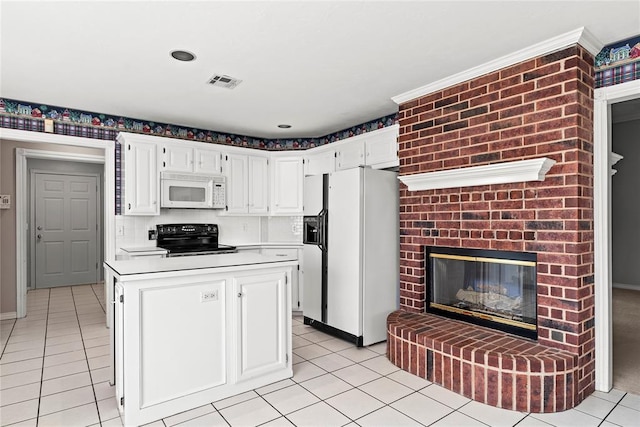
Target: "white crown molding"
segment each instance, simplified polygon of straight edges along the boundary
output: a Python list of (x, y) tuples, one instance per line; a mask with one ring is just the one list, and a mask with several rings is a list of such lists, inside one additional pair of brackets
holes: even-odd
[(574, 44), (578, 43), (594, 55), (598, 53), (603, 45), (587, 30), (583, 27), (560, 35), (531, 46), (472, 68), (437, 81), (392, 97), (392, 100), (397, 104), (401, 104), (409, 101), (472, 79), (504, 68), (544, 54), (550, 53)]
[(543, 181), (548, 171), (557, 161), (545, 157), (543, 158), (499, 163), (448, 170), (400, 176), (399, 179), (407, 186), (409, 191), (414, 191), (488, 185), (533, 181)]
[(595, 56), (600, 52), (605, 45), (586, 28), (582, 26), (582, 33), (577, 43), (588, 51)]

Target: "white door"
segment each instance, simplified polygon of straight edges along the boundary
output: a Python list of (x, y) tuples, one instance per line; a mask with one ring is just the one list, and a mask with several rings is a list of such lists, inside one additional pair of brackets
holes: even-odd
[(293, 158), (277, 158), (273, 159), (272, 170), (272, 214), (293, 215), (298, 215), (302, 214), (303, 182), (304, 175), (302, 157), (295, 157)]
[(80, 284), (96, 283), (98, 279), (97, 236), (97, 178), (93, 176), (46, 174), (36, 173), (35, 178), (34, 236), (35, 258), (35, 288)]
[(365, 165), (365, 154), (364, 141), (361, 140), (357, 141), (352, 141), (341, 146), (337, 153), (337, 159), (336, 170), (343, 170)]
[(361, 207), (362, 187), (361, 180), (362, 168), (355, 168), (330, 174), (329, 187), (328, 214), (328, 239), (327, 243), (328, 253), (327, 300), (327, 324), (341, 330), (357, 336), (361, 336), (361, 315), (362, 311), (361, 288), (361, 222), (362, 214)]
[(241, 381), (284, 368), (287, 364), (287, 322), (291, 315), (290, 308), (287, 302), (286, 279), (286, 273), (280, 272), (235, 278), (235, 289), (238, 301), (237, 319), (238, 341), (237, 380)]
[(163, 159), (162, 166), (164, 171), (185, 172), (193, 172), (194, 168), (194, 148), (187, 146), (187, 147), (176, 145), (168, 145), (163, 148)]
[(249, 213), (268, 214), (268, 185), (269, 181), (268, 168), (268, 159), (264, 157), (249, 156), (249, 168), (248, 179), (249, 187), (248, 191), (249, 205)]
[(227, 213), (248, 213), (248, 161), (247, 156), (243, 155), (228, 154), (226, 157), (225, 168), (225, 174), (227, 178)]
[(221, 174), (221, 154), (219, 151), (206, 149), (195, 149), (195, 159), (194, 170), (196, 173), (215, 174)]
[(125, 143), (126, 148), (123, 152), (124, 173), (123, 180), (124, 202), (124, 215), (159, 215), (159, 182), (157, 152), (157, 146), (156, 142), (138, 141)]
[[(322, 261), (323, 253), (319, 246), (312, 244), (303, 244), (301, 270), (304, 284), (303, 291), (303, 315), (308, 318), (318, 321), (322, 321), (322, 273), (323, 268)], [(304, 214), (307, 216), (317, 216), (323, 208), (323, 174), (304, 177)]]

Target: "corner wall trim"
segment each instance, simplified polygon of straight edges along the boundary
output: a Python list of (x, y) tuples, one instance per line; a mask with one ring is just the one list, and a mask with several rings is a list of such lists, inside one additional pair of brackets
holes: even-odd
[(407, 186), (409, 191), (414, 191), (460, 187), (475, 186), (544, 180), (547, 172), (557, 161), (544, 157), (542, 158), (507, 162), (449, 170), (431, 172), (400, 176), (399, 179)]

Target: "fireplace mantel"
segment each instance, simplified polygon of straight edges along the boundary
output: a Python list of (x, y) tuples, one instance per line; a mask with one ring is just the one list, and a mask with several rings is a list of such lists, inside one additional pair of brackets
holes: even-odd
[(543, 181), (547, 173), (556, 161), (544, 156), (543, 158), (497, 163), (486, 165), (408, 175), (400, 176), (399, 179), (407, 186), (409, 191), (415, 191), (461, 187), (534, 181)]

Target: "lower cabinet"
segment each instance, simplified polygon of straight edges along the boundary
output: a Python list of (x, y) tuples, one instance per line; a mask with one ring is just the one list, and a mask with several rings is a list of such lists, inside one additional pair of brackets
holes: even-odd
[(292, 257), (298, 259), (298, 267), (294, 268), (291, 281), (291, 307), (293, 311), (302, 311), (302, 282), (299, 267), (302, 262), (302, 249), (297, 246), (290, 247), (284, 247), (278, 248), (268, 247), (264, 247), (260, 250), (260, 254), (267, 255), (285, 257)]
[(291, 377), (293, 373), (291, 362), (291, 326), (290, 283), (293, 263), (280, 267), (242, 268), (224, 273), (202, 273), (198, 271), (180, 272), (167, 277), (167, 273), (148, 274), (146, 279), (115, 275), (115, 317), (113, 342), (115, 366), (116, 398), (125, 425), (140, 425)]
[(242, 381), (272, 372), (284, 369), (288, 361), (288, 356), (286, 350), (286, 342), (287, 294), (286, 289), (287, 277), (284, 272), (276, 272), (266, 275), (253, 275), (234, 278), (234, 289), (238, 298), (237, 327), (238, 345), (236, 350), (238, 355), (237, 374), (238, 381)]

